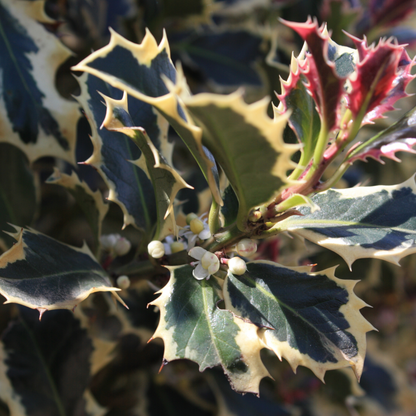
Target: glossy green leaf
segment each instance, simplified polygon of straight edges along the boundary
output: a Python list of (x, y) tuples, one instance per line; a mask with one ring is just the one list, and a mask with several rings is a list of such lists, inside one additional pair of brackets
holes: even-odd
[(102, 291), (110, 291), (122, 302), (115, 293), (118, 289), (112, 286), (108, 276), (94, 258), (86, 245), (81, 248), (72, 247), (33, 230), (20, 229), (16, 226), (16, 233), (10, 233), (17, 241), (11, 248), (0, 257), (0, 293), (7, 299), (7, 303), (17, 303), (38, 310), (41, 318), (43, 313), (48, 310), (59, 309), (73, 309), (92, 293)]
[(161, 295), (151, 304), (160, 307), (160, 321), (153, 338), (161, 337), (165, 345), (164, 360), (169, 361), (182, 358), (187, 358), (197, 363), (201, 371), (220, 364), (236, 391), (258, 393), (259, 381), (268, 374), (260, 359), (260, 351), (263, 347), (257, 337), (257, 328), (253, 325), (234, 317), (229, 311), (219, 309), (218, 303), (221, 299), (218, 294), (220, 288), (214, 277), (209, 280), (198, 281), (192, 276), (193, 266), (187, 266), (170, 267), (171, 276), (168, 284), (160, 291)]
[(101, 230), (102, 222), (108, 210), (109, 206), (107, 203), (104, 203), (101, 192), (97, 191), (93, 192), (85, 182), (80, 180), (74, 170), (71, 175), (69, 175), (62, 173), (55, 167), (54, 173), (47, 179), (46, 183), (61, 185), (67, 189), (75, 199), (83, 212), (93, 232), (94, 246), (95, 250), (98, 250), (99, 246), (99, 241), (101, 234)]
[(247, 271), (244, 275), (238, 276), (228, 273), (224, 286), (225, 306), (235, 314), (263, 328), (262, 339), (266, 346), (275, 352), (279, 358), (285, 358), (295, 371), (299, 364), (308, 367), (322, 380), (327, 370), (351, 366), (359, 379), (362, 371), (366, 345), (365, 333), (373, 328), (358, 312), (366, 304), (353, 294), (354, 281), (344, 281), (336, 278), (331, 270), (310, 274), (303, 268), (287, 268), (269, 261), (256, 261), (247, 263)]
[(225, 173), (235, 193), (239, 203), (239, 208), (237, 221), (239, 229), (244, 230), (251, 209), (271, 201), (286, 182), (287, 173), (294, 165), (290, 158), (298, 146), (285, 144), (283, 140), (283, 131), (287, 122), (287, 115), (279, 116), (275, 115), (273, 119), (267, 115), (268, 97), (262, 100), (249, 105), (244, 102), (241, 89), (235, 93), (225, 96), (210, 94), (201, 94), (190, 97), (184, 100), (189, 111), (203, 130), (203, 142), (213, 154), (215, 158)]
[(365, 258), (378, 258), (398, 264), (400, 259), (408, 255), (416, 252), (416, 188), (414, 176), (402, 184), (390, 186), (359, 187), (347, 189), (331, 190), (318, 194), (311, 199), (321, 209), (311, 213), (309, 208), (303, 207), (298, 209), (304, 216), (293, 216), (278, 224), (279, 231), (286, 230), (312, 241), (337, 253), (351, 266), (356, 259)]
[(147, 174), (153, 186), (156, 202), (156, 210), (157, 218), (156, 229), (151, 239), (161, 240), (168, 235), (176, 234), (176, 225), (173, 210), (173, 202), (179, 190), (187, 187), (191, 188), (182, 178), (165, 160), (152, 143), (145, 129), (141, 126), (136, 126), (128, 111), (127, 94), (125, 94), (121, 100), (114, 100), (104, 96), (107, 108), (106, 118), (103, 122), (103, 126), (111, 131), (119, 131), (129, 136), (142, 152), (141, 158), (133, 162), (138, 166)]
[[(84, 71), (96, 76), (116, 88), (126, 91), (129, 95), (153, 106), (157, 109), (177, 132), (193, 155), (204, 174), (207, 180), (214, 197), (218, 203), (222, 204), (219, 192), (218, 173), (215, 165), (203, 149), (201, 142), (201, 130), (192, 124), (177, 94), (188, 94), (188, 88), (182, 74), (176, 70), (171, 61), (169, 45), (165, 34), (158, 46), (155, 39), (148, 30), (140, 46), (128, 41), (113, 31), (110, 42), (107, 46), (90, 55), (72, 69), (78, 71)], [(118, 64), (123, 61), (123, 65)]]
[[(0, 145), (0, 230), (4, 230), (8, 228), (7, 224), (10, 223), (18, 224), (22, 226), (30, 226), (37, 209), (38, 196), (37, 193), (37, 178), (36, 174), (29, 170), (28, 162), (23, 152), (14, 146), (2, 142)], [(0, 239), (4, 241), (8, 248), (13, 244), (14, 240), (2, 232)]]
[[(142, 168), (129, 161), (139, 159), (141, 153), (138, 147), (122, 133), (99, 129), (106, 115), (106, 108), (98, 91), (108, 96), (118, 99), (122, 97), (122, 93), (104, 82), (98, 78), (91, 75), (86, 74), (78, 79), (81, 89), (81, 94), (77, 98), (86, 113), (92, 132), (91, 137), (94, 147), (94, 151), (92, 155), (85, 163), (94, 167), (101, 175), (109, 188), (109, 194), (108, 199), (118, 204), (124, 213), (124, 226), (131, 224), (142, 230), (151, 237), (156, 220), (156, 202), (153, 187), (148, 177)], [(130, 108), (136, 119), (137, 123), (144, 126), (159, 148), (163, 148), (163, 143), (157, 141), (163, 132), (157, 122), (157, 118), (150, 106), (132, 98), (130, 102)]]
[(73, 102), (65, 100), (59, 95), (54, 85), (56, 72), (60, 65), (71, 56), (71, 52), (59, 42), (57, 38), (46, 30), (40, 23), (56, 23), (44, 13), (44, 1), (32, 2), (1, 0), (0, 5), (0, 64), (2, 89), (0, 95), (0, 141), (13, 144), (25, 152), (29, 160), (32, 161), (42, 156), (55, 156), (75, 164), (74, 152), (76, 136), (76, 127), (79, 116), (77, 105)]

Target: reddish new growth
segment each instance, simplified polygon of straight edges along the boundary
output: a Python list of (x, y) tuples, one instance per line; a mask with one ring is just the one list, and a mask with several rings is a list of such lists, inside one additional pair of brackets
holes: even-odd
[(356, 66), (355, 77), (351, 79), (351, 84), (352, 88), (347, 97), (348, 108), (350, 109), (354, 117), (359, 114), (364, 115), (363, 123), (369, 123), (378, 118), (381, 118), (385, 112), (394, 110), (393, 104), (399, 99), (408, 96), (405, 92), (406, 87), (410, 81), (414, 78), (410, 73), (413, 64), (403, 46), (398, 44), (394, 39), (381, 39), (377, 46), (372, 45), (368, 46), (365, 38), (361, 40), (355, 37), (350, 36), (357, 48), (359, 60)]
[(298, 63), (301, 70), (308, 82), (306, 86), (313, 98), (317, 106), (318, 111), (329, 132), (339, 127), (339, 113), (341, 98), (343, 93), (344, 79), (337, 75), (334, 62), (328, 60), (328, 54), (329, 36), (324, 26), (319, 27), (316, 19), (313, 20), (309, 17), (305, 23), (301, 23), (281, 21), (286, 25), (296, 31), (308, 45), (308, 50), (304, 61)]

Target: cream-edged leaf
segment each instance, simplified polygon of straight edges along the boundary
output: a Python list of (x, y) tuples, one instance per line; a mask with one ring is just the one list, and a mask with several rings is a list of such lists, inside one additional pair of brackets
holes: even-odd
[(79, 113), (77, 104), (62, 98), (55, 87), (55, 78), (58, 68), (71, 56), (71, 52), (52, 34), (36, 20), (51, 23), (44, 10), (44, 1), (23, 1), (1, 0), (0, 5), (0, 123), (2, 127), (0, 131), (0, 141), (13, 144), (25, 152), (30, 162), (44, 156), (54, 156), (75, 164), (75, 153), (76, 129)]
[[(170, 124), (177, 132), (193, 155), (207, 180), (213, 195), (217, 202), (222, 204), (219, 192), (218, 173), (215, 165), (201, 143), (201, 130), (193, 124), (179, 96), (189, 94), (187, 85), (182, 73), (176, 70), (171, 60), (169, 44), (165, 33), (159, 45), (148, 30), (141, 44), (132, 43), (111, 30), (111, 38), (108, 45), (94, 52), (74, 67), (73, 70), (87, 72), (101, 79), (105, 82), (154, 107)], [(123, 61), (123, 65), (117, 64)]]
[(16, 233), (8, 233), (18, 241), (0, 257), (0, 293), (7, 299), (7, 303), (17, 303), (38, 310), (41, 318), (45, 311), (56, 309), (73, 309), (93, 292), (110, 291), (123, 303), (116, 293), (120, 289), (113, 287), (107, 274), (96, 261), (86, 245), (81, 248), (72, 247), (33, 230), (16, 228)]
[(269, 261), (254, 261), (247, 264), (247, 272), (240, 276), (235, 276), (229, 272), (224, 285), (224, 294), (225, 306), (235, 314), (259, 326), (262, 330), (260, 336), (266, 347), (274, 351), (279, 358), (285, 358), (294, 370), (300, 365), (308, 367), (322, 380), (327, 370), (351, 366), (358, 379), (362, 372), (366, 346), (366, 333), (373, 328), (362, 316), (358, 310), (367, 305), (353, 293), (354, 281), (336, 279), (333, 269), (315, 273), (308, 273), (285, 267)]
[(398, 264), (401, 258), (416, 252), (416, 189), (415, 178), (413, 177), (403, 183), (390, 186), (380, 186), (358, 187), (347, 189), (332, 189), (314, 196), (311, 200), (320, 207), (319, 211), (311, 212), (309, 208), (303, 207), (298, 208), (303, 216), (294, 216), (287, 219), (278, 224), (279, 229), (289, 231), (335, 252), (343, 258), (350, 267), (356, 259), (365, 258), (377, 258)]
[(153, 338), (162, 338), (165, 345), (164, 360), (169, 361), (182, 358), (186, 358), (196, 362), (201, 371), (220, 364), (235, 390), (243, 392), (250, 392), (258, 394), (259, 384), (262, 378), (269, 375), (260, 358), (260, 351), (263, 347), (257, 336), (257, 327), (233, 316), (228, 310), (219, 309), (218, 303), (221, 299), (218, 294), (220, 288), (214, 277), (209, 280), (197, 280), (192, 276), (193, 267), (187, 266), (170, 267), (171, 276), (169, 282), (160, 292), (160, 297), (151, 303), (160, 309), (160, 321)]
[(284, 144), (283, 133), (288, 120), (288, 115), (276, 115), (271, 119), (266, 112), (270, 101), (267, 97), (250, 105), (244, 102), (242, 90), (225, 96), (205, 93), (185, 98), (184, 101), (189, 111), (201, 127), (203, 134), (203, 142), (212, 153), (224, 171), (235, 193), (239, 203), (239, 208), (237, 220), (239, 228), (244, 230), (251, 209), (271, 201), (286, 183), (287, 171), (295, 166), (290, 158), (299, 146)]

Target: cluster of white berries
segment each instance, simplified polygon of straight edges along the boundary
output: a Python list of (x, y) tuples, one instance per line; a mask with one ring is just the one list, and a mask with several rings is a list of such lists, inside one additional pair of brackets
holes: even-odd
[[(148, 244), (148, 252), (150, 256), (156, 259), (162, 258), (165, 254), (169, 254), (188, 249), (188, 255), (198, 261), (190, 263), (195, 267), (193, 271), (193, 275), (197, 280), (208, 279), (212, 275), (218, 272), (222, 263), (228, 266), (229, 272), (235, 275), (241, 275), (245, 273), (247, 269), (246, 263), (241, 257), (235, 256), (231, 258), (224, 258), (220, 260), (217, 255), (199, 246), (195, 246), (196, 242), (206, 240), (212, 236), (207, 223), (207, 219), (202, 216), (200, 217), (193, 213), (187, 215), (187, 225), (179, 232), (179, 241), (174, 241), (173, 237), (170, 236), (166, 238), (164, 243), (156, 239)], [(241, 240), (234, 246), (227, 251), (237, 252), (238, 256), (249, 257), (257, 251), (257, 244), (255, 240), (246, 238)]]
[(130, 241), (118, 234), (110, 234), (106, 235), (102, 235), (100, 239), (101, 247), (105, 250), (116, 256), (122, 256), (126, 254), (130, 251), (131, 247)]

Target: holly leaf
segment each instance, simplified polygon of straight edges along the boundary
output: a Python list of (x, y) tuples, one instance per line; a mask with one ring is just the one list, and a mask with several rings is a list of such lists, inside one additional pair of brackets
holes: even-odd
[(299, 62), (302, 72), (308, 82), (306, 86), (313, 98), (315, 102), (323, 124), (326, 130), (330, 131), (339, 127), (340, 103), (343, 92), (344, 80), (337, 73), (335, 67), (335, 63), (328, 59), (328, 50), (330, 38), (325, 27), (319, 28), (317, 20), (313, 20), (309, 17), (305, 23), (288, 22), (281, 19), (284, 24), (297, 32), (307, 44), (309, 53), (307, 53), (303, 62)]
[(412, 153), (416, 152), (413, 147), (416, 143), (416, 107), (404, 115), (401, 119), (391, 125), (370, 139), (353, 148), (346, 159), (347, 162), (352, 163), (357, 160), (365, 161), (369, 156), (379, 162), (385, 164), (381, 157), (386, 157), (398, 162), (402, 161), (394, 154), (399, 151), (404, 151)]
[(101, 234), (101, 230), (102, 222), (109, 208), (108, 204), (104, 203), (101, 192), (97, 190), (94, 193), (85, 182), (80, 180), (75, 171), (68, 175), (60, 172), (56, 167), (53, 174), (46, 180), (46, 183), (61, 185), (67, 189), (75, 199), (83, 212), (92, 230), (93, 234), (94, 247), (97, 251), (100, 245), (99, 241)]
[(200, 372), (220, 364), (235, 390), (242, 392), (250, 392), (258, 394), (259, 384), (262, 378), (268, 376), (268, 372), (263, 365), (260, 358), (260, 351), (263, 347), (257, 337), (257, 330), (256, 326), (235, 317), (228, 311), (219, 308), (218, 304), (221, 300), (218, 294), (220, 287), (214, 278), (198, 281), (192, 276), (193, 266), (186, 266), (169, 267), (171, 274), (169, 282), (160, 292), (160, 297), (150, 304), (160, 308), (160, 321), (153, 338), (162, 338), (165, 345), (164, 358), (166, 362), (177, 359), (186, 358), (196, 362), (199, 366)]
[(0, 256), (0, 293), (7, 299), (6, 303), (17, 303), (39, 311), (41, 317), (45, 311), (56, 309), (73, 309), (93, 292), (110, 291), (120, 302), (124, 303), (115, 292), (121, 289), (113, 287), (106, 273), (96, 261), (86, 245), (81, 248), (72, 247), (53, 239), (34, 230), (16, 227), (16, 233), (8, 233), (18, 241), (6, 252)]
[(300, 365), (308, 367), (322, 380), (327, 370), (352, 366), (358, 380), (362, 372), (366, 346), (365, 333), (373, 328), (361, 315), (359, 309), (367, 305), (352, 293), (356, 281), (336, 279), (333, 268), (313, 274), (292, 268), (287, 268), (269, 261), (254, 261), (247, 264), (247, 271), (244, 275), (236, 276), (229, 272), (224, 283), (224, 299), (226, 307), (235, 314), (263, 328), (261, 338), (267, 348), (272, 349), (279, 358), (285, 358), (294, 370)]
[(416, 252), (416, 191), (415, 178), (413, 177), (401, 184), (390, 186), (380, 186), (360, 187), (336, 190), (332, 189), (314, 196), (311, 200), (321, 208), (313, 213), (306, 206), (298, 209), (304, 216), (291, 217), (279, 223), (280, 232), (284, 230), (301, 236), (340, 255), (350, 267), (356, 259), (365, 258), (379, 258), (398, 265), (401, 258)]
[[(113, 88), (98, 78), (84, 73), (78, 80), (82, 92), (77, 98), (86, 113), (91, 129), (91, 139), (94, 146), (94, 151), (90, 158), (84, 162), (98, 170), (109, 188), (109, 200), (115, 202), (122, 210), (124, 218), (124, 227), (131, 224), (149, 235), (149, 241), (156, 221), (156, 202), (152, 184), (145, 172), (138, 166), (129, 161), (140, 158), (141, 153), (139, 149), (131, 140), (121, 133), (99, 128), (106, 115), (106, 108), (98, 91), (117, 99), (122, 97), (122, 92)], [(132, 112), (136, 118), (136, 122), (145, 127), (159, 148), (170, 148), (167, 144), (158, 140), (165, 132), (163, 127), (158, 124), (156, 116), (149, 105), (132, 98), (129, 104)]]
[(78, 106), (74, 103), (61, 98), (54, 85), (56, 72), (63, 62), (71, 56), (71, 52), (41, 25), (39, 21), (49, 23), (54, 22), (44, 13), (44, 2), (1, 0), (0, 5), (0, 61), (2, 92), (0, 96), (0, 141), (11, 143), (25, 152), (30, 162), (42, 156), (52, 156), (61, 158), (71, 163), (75, 163), (74, 151), (76, 138), (76, 128), (79, 115)]
[(280, 101), (280, 104), (276, 111), (281, 114), (289, 110), (290, 111), (289, 124), (292, 129), (295, 133), (299, 142), (303, 145), (301, 149), (302, 155), (299, 164), (298, 169), (303, 171), (311, 160), (315, 149), (321, 127), (321, 121), (317, 111), (315, 102), (305, 85), (306, 79), (301, 73), (297, 59), (292, 55), (289, 78), (285, 81), (281, 80), (281, 93), (277, 96)]
[(182, 178), (165, 160), (152, 143), (146, 131), (143, 127), (137, 127), (131, 117), (128, 111), (127, 94), (125, 94), (121, 100), (114, 100), (108, 97), (104, 97), (106, 103), (107, 111), (106, 116), (103, 122), (103, 126), (111, 131), (118, 131), (129, 136), (140, 149), (142, 153), (140, 158), (133, 162), (144, 171), (152, 183), (154, 190), (156, 201), (156, 209), (157, 217), (156, 230), (152, 239), (163, 240), (167, 235), (176, 234), (176, 224), (173, 209), (173, 202), (179, 190), (185, 188), (192, 188)]
[(35, 313), (28, 309), (21, 308), (19, 319), (12, 323), (3, 334), (0, 349), (0, 397), (9, 407), (11, 415), (33, 416), (41, 414), (48, 415), (74, 415), (87, 416), (91, 414), (88, 410), (88, 402), (93, 400), (87, 389), (90, 381), (90, 366), (89, 359), (92, 352), (91, 342), (85, 330), (80, 327), (78, 322), (68, 311), (55, 311), (47, 315), (40, 324)]
[(406, 87), (410, 81), (415, 77), (410, 72), (413, 64), (403, 46), (397, 44), (397, 42), (391, 38), (387, 40), (381, 39), (377, 46), (373, 45), (367, 46), (366, 38), (363, 40), (350, 36), (358, 50), (359, 59), (356, 65), (355, 77), (351, 77), (351, 90), (347, 97), (348, 106), (355, 117), (363, 118), (364, 123), (372, 122), (374, 119), (381, 118), (385, 112), (394, 110), (393, 104), (399, 99), (408, 96), (405, 92)]
[[(6, 228), (8, 223), (20, 224), (26, 226), (30, 225), (36, 213), (38, 200), (37, 177), (29, 168), (27, 159), (22, 151), (10, 144), (2, 143), (0, 146), (0, 230)], [(15, 240), (4, 234), (0, 239), (4, 241), (9, 248)]]
[[(198, 163), (207, 180), (213, 195), (217, 202), (222, 205), (219, 191), (218, 174), (217, 169), (202, 146), (200, 129), (193, 125), (176, 93), (187, 94), (188, 88), (182, 74), (176, 70), (171, 61), (169, 45), (165, 33), (159, 45), (148, 30), (140, 46), (128, 41), (113, 31), (111, 31), (111, 39), (108, 45), (91, 54), (72, 69), (76, 71), (84, 71), (96, 76), (114, 87), (126, 92), (131, 96), (153, 106), (170, 124), (180, 136)], [(121, 61), (124, 65), (118, 65)], [(167, 85), (171, 88), (171, 92)]]
[(283, 132), (287, 122), (288, 115), (275, 115), (273, 119), (267, 115), (268, 97), (249, 105), (244, 102), (242, 95), (242, 89), (226, 96), (205, 93), (189, 97), (184, 101), (189, 111), (203, 131), (203, 142), (212, 153), (223, 170), (233, 189), (238, 200), (239, 206), (237, 221), (238, 226), (241, 230), (245, 229), (250, 210), (272, 200), (286, 182), (288, 170), (294, 167), (291, 156), (299, 146), (286, 144), (283, 139)]

